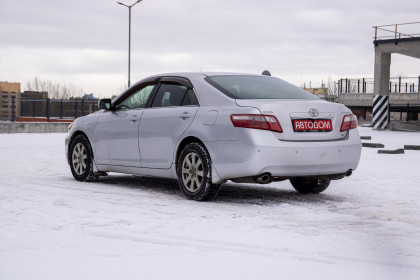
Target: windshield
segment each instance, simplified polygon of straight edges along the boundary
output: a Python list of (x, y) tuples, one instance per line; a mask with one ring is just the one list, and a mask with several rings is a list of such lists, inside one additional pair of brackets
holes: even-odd
[(316, 100), (320, 99), (314, 95), (288, 83), (280, 79), (272, 77), (264, 76), (231, 75), (224, 75), (222, 76), (209, 76), (205, 78), (206, 81), (231, 98), (240, 99), (308, 99)]

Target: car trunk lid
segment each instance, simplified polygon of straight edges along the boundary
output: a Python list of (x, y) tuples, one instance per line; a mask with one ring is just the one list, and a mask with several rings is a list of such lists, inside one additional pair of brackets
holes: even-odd
[(339, 140), (346, 137), (347, 132), (340, 132), (340, 129), (344, 115), (351, 114), (351, 111), (342, 104), (332, 103), (321, 100), (264, 100), (236, 99), (236, 104), (241, 107), (250, 107), (257, 108), (263, 115), (274, 115), (278, 120), (283, 130), (283, 133), (273, 133), (279, 140), (290, 141), (326, 141)]

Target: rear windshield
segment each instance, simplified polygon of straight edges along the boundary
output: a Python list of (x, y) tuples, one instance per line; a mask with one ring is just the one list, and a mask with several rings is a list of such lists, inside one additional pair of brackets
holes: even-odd
[(231, 75), (224, 75), (222, 76), (209, 76), (205, 78), (206, 81), (231, 98), (240, 99), (310, 99), (315, 100), (319, 98), (314, 95), (275, 77), (261, 76)]

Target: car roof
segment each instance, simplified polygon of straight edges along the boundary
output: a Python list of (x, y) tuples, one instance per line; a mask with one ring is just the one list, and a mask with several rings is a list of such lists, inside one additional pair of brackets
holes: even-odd
[(173, 72), (171, 73), (166, 73), (150, 76), (147, 78), (157, 77), (172, 76), (176, 76), (190, 78), (194, 78), (212, 76), (220, 76), (237, 75), (256, 76), (262, 76), (259, 74), (239, 73), (235, 72)]

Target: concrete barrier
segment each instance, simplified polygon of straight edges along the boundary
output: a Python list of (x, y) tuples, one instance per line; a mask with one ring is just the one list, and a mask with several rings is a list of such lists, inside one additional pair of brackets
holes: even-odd
[[(372, 108), (373, 104), (373, 99), (374, 93), (341, 93), (338, 97), (338, 103), (344, 104), (345, 106), (354, 107), (367, 107)], [(389, 93), (389, 102), (391, 107), (395, 104), (405, 104), (409, 103), (410, 106), (415, 105), (420, 105), (420, 94), (415, 93)]]
[(407, 150), (419, 150), (420, 152), (420, 145), (404, 145), (404, 149)]
[(378, 150), (378, 154), (402, 154), (406, 153), (404, 151), (404, 149), (397, 149), (395, 150)]
[(375, 148), (384, 148), (385, 146), (383, 144), (379, 143), (368, 143), (362, 142), (362, 147)]
[(0, 122), (0, 133), (66, 133), (68, 130), (69, 123), (37, 123), (33, 122), (29, 123), (9, 122)]
[(418, 121), (411, 121), (407, 122), (403, 121), (395, 121), (390, 123), (390, 129), (393, 131), (412, 131), (410, 132), (420, 131), (420, 122)]

